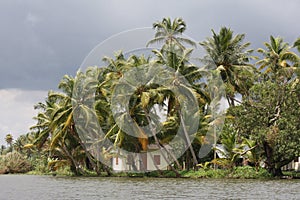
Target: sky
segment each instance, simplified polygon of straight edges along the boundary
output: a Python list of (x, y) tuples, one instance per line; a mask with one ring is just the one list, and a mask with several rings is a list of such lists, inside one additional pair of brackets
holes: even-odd
[(111, 36), (120, 32), (137, 28), (151, 27), (154, 22), (159, 21), (164, 17), (182, 17), (187, 24), (186, 34), (197, 41), (202, 41), (211, 36), (211, 28), (217, 31), (223, 26), (229, 27), (236, 33), (246, 33), (245, 42), (250, 40), (252, 50), (263, 46), (263, 42), (268, 41), (270, 35), (283, 37), (285, 41), (291, 44), (300, 36), (300, 26), (299, 22), (300, 16), (300, 1), (296, 0), (283, 1), (279, 0), (222, 0), (187, 0), (183, 1), (163, 0), (127, 0), (119, 1), (113, 0), (107, 1), (101, 0), (0, 0), (0, 136), (0, 144), (4, 144), (4, 136), (10, 132), (16, 139), (20, 134), (25, 134), (35, 122), (32, 118), (36, 115), (37, 111), (33, 109), (33, 105), (44, 100), (49, 90), (57, 90), (57, 85), (65, 74), (74, 75), (79, 68), (84, 59), (94, 47)]

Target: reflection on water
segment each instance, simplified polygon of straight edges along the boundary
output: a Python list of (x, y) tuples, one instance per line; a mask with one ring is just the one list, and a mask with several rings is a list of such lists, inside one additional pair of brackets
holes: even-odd
[(123, 199), (201, 199), (278, 199), (296, 199), (300, 198), (300, 180), (260, 180), (224, 179), (220, 180), (212, 179), (168, 179), (158, 178), (154, 179), (150, 178), (109, 178), (61, 177), (41, 176), (19, 175), (0, 175), (0, 200), (22, 200), (41, 199), (45, 200), (60, 199), (68, 200), (83, 199)]

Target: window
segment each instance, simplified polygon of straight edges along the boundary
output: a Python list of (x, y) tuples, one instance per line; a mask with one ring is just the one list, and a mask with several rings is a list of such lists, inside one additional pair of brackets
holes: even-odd
[(161, 164), (160, 155), (154, 155), (154, 161), (156, 165), (160, 165)]
[(118, 157), (116, 157), (116, 165), (118, 165), (119, 159), (118, 161)]

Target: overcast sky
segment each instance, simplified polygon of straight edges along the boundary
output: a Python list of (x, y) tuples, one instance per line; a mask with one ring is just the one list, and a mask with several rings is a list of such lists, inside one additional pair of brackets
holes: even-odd
[(246, 41), (251, 41), (253, 50), (262, 47), (263, 42), (268, 40), (270, 35), (281, 36), (288, 42), (292, 44), (300, 34), (300, 26), (299, 22), (300, 16), (300, 1), (294, 0), (285, 1), (279, 0), (238, 0), (234, 1), (218, 0), (187, 0), (183, 1), (165, 0), (151, 0), (147, 1), (139, 0), (132, 1), (128, 0), (112, 0), (108, 1), (94, 0), (83, 0), (79, 1), (67, 0), (0, 0), (0, 111), (0, 143), (4, 143), (4, 138), (7, 133), (11, 133), (15, 138), (19, 135), (28, 132), (28, 127), (34, 124), (32, 118), (35, 114), (33, 108), (34, 104), (44, 99), (48, 90), (55, 89), (62, 76), (66, 74), (74, 75), (89, 52), (102, 41), (114, 34), (135, 28), (150, 27), (153, 22), (160, 20), (164, 17), (182, 17), (187, 23), (187, 34), (197, 41), (202, 41), (211, 35), (211, 29), (218, 31), (221, 26), (230, 26), (236, 33), (246, 33)]

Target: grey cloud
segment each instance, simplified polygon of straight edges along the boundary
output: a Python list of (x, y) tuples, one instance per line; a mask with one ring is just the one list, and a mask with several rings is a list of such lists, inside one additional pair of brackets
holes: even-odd
[(210, 28), (217, 30), (222, 26), (230, 26), (237, 33), (247, 33), (246, 40), (252, 42), (252, 48), (261, 47), (263, 42), (268, 40), (270, 34), (283, 36), (285, 40), (291, 43), (300, 35), (300, 28), (298, 24), (300, 1), (292, 0), (287, 2), (270, 0), (262, 1), (257, 0), (251, 1), (195, 1), (160, 1), (156, 0), (150, 1), (70, 1), (66, 0), (56, 1), (27, 1), (8, 0), (0, 2), (0, 88), (46, 89), (55, 89), (58, 82), (64, 74), (74, 75), (85, 57), (97, 44), (114, 34), (129, 29), (150, 26), (156, 21), (164, 17), (183, 17), (188, 26), (187, 35), (200, 42), (211, 35)]

